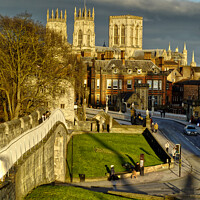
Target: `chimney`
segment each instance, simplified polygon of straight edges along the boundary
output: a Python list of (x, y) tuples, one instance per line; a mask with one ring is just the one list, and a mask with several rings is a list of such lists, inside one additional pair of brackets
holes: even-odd
[(151, 60), (151, 52), (144, 52), (144, 60)]
[(121, 52), (121, 56), (122, 64), (125, 65), (125, 51), (123, 49)]

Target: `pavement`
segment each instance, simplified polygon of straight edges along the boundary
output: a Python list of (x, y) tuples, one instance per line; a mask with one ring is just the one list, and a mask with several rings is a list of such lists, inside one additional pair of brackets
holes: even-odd
[[(180, 170), (178, 161), (175, 161), (175, 163), (174, 168), (170, 169), (166, 169), (161, 171), (152, 172), (144, 174), (144, 176), (140, 176), (140, 175), (135, 178), (131, 179), (130, 177), (124, 178), (119, 179), (116, 183), (117, 187), (120, 186), (136, 185), (145, 183), (156, 182), (163, 182), (180, 179), (180, 178), (184, 177), (190, 173), (191, 171), (191, 166), (189, 162), (184, 158), (184, 155), (182, 155), (181, 176), (182, 177), (179, 176)], [(91, 181), (87, 181), (87, 178), (85, 182), (73, 183), (73, 185), (78, 186), (89, 188), (99, 188), (99, 192), (100, 191), (102, 191), (106, 189), (112, 189), (114, 183), (111, 181), (103, 180)], [(168, 139), (159, 131), (158, 133), (153, 133), (154, 136), (165, 149), (165, 143), (166, 143)], [(174, 120), (173, 118), (173, 120), (183, 124), (185, 125), (190, 124), (189, 122), (178, 120)], [(171, 155), (172, 148), (176, 145), (169, 141), (170, 142), (169, 153)], [(197, 127), (199, 131), (200, 133), (200, 127)], [(164, 118), (167, 119), (171, 119), (169, 118)], [(101, 187), (102, 189), (103, 190), (100, 190)]]

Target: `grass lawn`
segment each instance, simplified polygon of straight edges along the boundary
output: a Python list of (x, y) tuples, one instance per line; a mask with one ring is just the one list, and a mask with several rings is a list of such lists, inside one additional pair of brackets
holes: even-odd
[(26, 200), (37, 200), (41, 199), (50, 200), (65, 200), (63, 199), (70, 200), (81, 200), (79, 199), (86, 200), (101, 200), (99, 199), (107, 200), (111, 200), (109, 199), (116, 200), (124, 200), (131, 199), (133, 200), (133, 198), (125, 198), (107, 194), (96, 192), (91, 191), (84, 189), (76, 187), (66, 186), (56, 186), (44, 185), (46, 186), (41, 186), (33, 190), (32, 193), (31, 193), (24, 198)]
[[(144, 164), (146, 166), (152, 166), (157, 165), (163, 163), (151, 148), (145, 139), (142, 134), (134, 135), (130, 134), (112, 133), (96, 133), (92, 134), (87, 134), (77, 135), (73, 136), (73, 177), (79, 177), (78, 174), (85, 174), (86, 178), (101, 177), (105, 176), (106, 170), (106, 164), (110, 169), (110, 165), (115, 165), (115, 172), (122, 172), (126, 170), (121, 165), (127, 162), (131, 163), (133, 166), (137, 162), (139, 162), (140, 154), (144, 154), (145, 161)], [(71, 169), (71, 162), (72, 155), (71, 151), (72, 147), (72, 139), (68, 146), (68, 164), (69, 172)]]

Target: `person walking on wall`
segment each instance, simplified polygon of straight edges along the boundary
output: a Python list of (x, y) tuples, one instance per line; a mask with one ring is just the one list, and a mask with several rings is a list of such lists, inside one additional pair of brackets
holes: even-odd
[(158, 124), (156, 122), (154, 126), (155, 133), (157, 133), (158, 129)]
[(165, 148), (168, 153), (169, 147), (169, 141), (167, 141), (165, 145)]

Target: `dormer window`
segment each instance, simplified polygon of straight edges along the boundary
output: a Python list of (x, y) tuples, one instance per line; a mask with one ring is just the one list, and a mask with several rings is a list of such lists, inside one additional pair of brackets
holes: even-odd
[(143, 73), (142, 72), (142, 69), (138, 69), (137, 72), (139, 74)]
[(118, 68), (114, 68), (113, 71), (114, 75), (115, 74), (119, 72)]
[(132, 72), (132, 69), (128, 69), (127, 72), (129, 74), (133, 73)]

